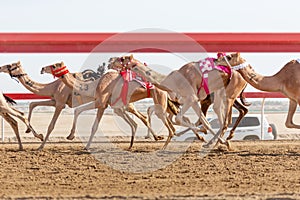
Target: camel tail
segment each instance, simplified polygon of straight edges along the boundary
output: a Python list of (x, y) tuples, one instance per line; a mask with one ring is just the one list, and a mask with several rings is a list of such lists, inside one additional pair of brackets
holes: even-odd
[(3, 94), (3, 95), (8, 103), (12, 105), (16, 105), (17, 103), (11, 98)]
[(251, 103), (247, 101), (244, 95), (244, 92), (245, 88), (241, 91), (240, 96), (240, 100), (244, 106), (250, 106), (251, 104)]
[(180, 104), (177, 102), (172, 100), (168, 97), (167, 103), (168, 101), (168, 107), (174, 115), (177, 115), (179, 112), (179, 108)]

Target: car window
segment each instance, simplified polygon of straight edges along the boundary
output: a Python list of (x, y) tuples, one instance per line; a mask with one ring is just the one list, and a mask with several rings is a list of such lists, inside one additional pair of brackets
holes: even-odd
[[(259, 126), (260, 124), (260, 123), (257, 117), (244, 117), (239, 124), (238, 128), (239, 127)], [(233, 123), (231, 124), (234, 124), (237, 118), (238, 117), (234, 117), (233, 119)]]
[[(260, 124), (260, 123), (257, 117), (244, 117), (239, 124), (238, 128), (239, 127), (244, 127), (259, 126)], [(213, 119), (210, 123), (210, 124), (213, 129), (217, 129), (220, 128), (218, 119)], [(232, 117), (232, 122), (229, 126), (229, 128), (232, 128), (235, 123), (237, 119), (237, 117)]]

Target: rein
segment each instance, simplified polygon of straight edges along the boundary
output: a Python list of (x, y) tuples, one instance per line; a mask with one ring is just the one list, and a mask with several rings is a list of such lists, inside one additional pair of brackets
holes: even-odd
[(8, 65), (7, 68), (9, 72), (10, 77), (14, 80), (19, 83), (20, 82), (16, 79), (14, 78), (19, 78), (23, 76), (26, 76), (27, 74), (28, 73), (19, 74), (15, 74), (17, 75), (12, 74), (13, 71), (19, 68), (20, 68), (20, 66), (16, 66), (13, 68), (11, 68), (11, 65)]

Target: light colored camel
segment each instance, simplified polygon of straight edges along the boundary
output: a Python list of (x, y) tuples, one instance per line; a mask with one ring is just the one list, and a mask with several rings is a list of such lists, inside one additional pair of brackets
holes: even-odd
[[(168, 103), (171, 106), (161, 106), (160, 104), (163, 104), (163, 102), (149, 107), (147, 111), (148, 115), (148, 119), (150, 123), (151, 121), (151, 116), (154, 112), (157, 116), (160, 115), (162, 114), (160, 113), (164, 113), (164, 115), (168, 114), (168, 120), (174, 124), (179, 125), (181, 125), (173, 122), (172, 121), (172, 117), (177, 115), (179, 110), (178, 111), (179, 104), (176, 100), (176, 99), (172, 101), (169, 96), (168, 98)], [(136, 65), (144, 65), (139, 62), (139, 61), (134, 59), (132, 54), (131, 56), (114, 57), (110, 59), (110, 63), (108, 67), (109, 69), (113, 69), (121, 72), (127, 69), (131, 70), (131, 66)], [(172, 137), (175, 133), (174, 134), (175, 129), (172, 124), (172, 132), (169, 132), (169, 136), (164, 146), (165, 149), (167, 145), (170, 141)], [(199, 140), (204, 141), (205, 141), (203, 137), (199, 135), (197, 131), (199, 130), (203, 131), (200, 129), (194, 128), (192, 129), (191, 129)], [(189, 119), (188, 118), (183, 116), (183, 122), (191, 124)], [(173, 109), (170, 109), (170, 107), (173, 106)], [(146, 137), (149, 137), (149, 132), (148, 130), (148, 136)]]
[[(247, 82), (255, 88), (259, 90), (270, 92), (279, 92), (289, 98), (289, 109), (287, 117), (285, 124), (287, 128), (295, 128), (300, 129), (300, 125), (294, 124), (293, 117), (297, 107), (297, 104), (300, 105), (300, 83), (299, 79), (300, 75), (300, 60), (293, 60), (287, 63), (282, 69), (272, 76), (265, 76), (261, 75), (254, 71), (254, 70), (250, 64), (246, 62), (246, 60), (241, 57), (239, 53), (234, 53), (225, 57), (236, 67), (232, 67), (240, 73)], [(222, 57), (219, 59), (223, 59)]]
[[(233, 108), (234, 107), (239, 111), (239, 115), (235, 123), (230, 131), (230, 133), (228, 137), (227, 136), (227, 140), (231, 139), (234, 135), (234, 132), (236, 128), (239, 124), (242, 118), (247, 114), (248, 110), (245, 106), (249, 106), (250, 105), (247, 101), (246, 103), (244, 96), (243, 97), (243, 92), (246, 86), (246, 83), (242, 77), (237, 75), (238, 76), (234, 76), (233, 84), (235, 84), (237, 89), (233, 91), (233, 95), (236, 96), (240, 96), (240, 97), (242, 104), (239, 101), (235, 100), (233, 104)], [(123, 70), (127, 68), (132, 68), (133, 64), (137, 62), (138, 61), (134, 59), (132, 55), (128, 56), (118, 57), (114, 57), (110, 59), (110, 63), (108, 67), (110, 69), (114, 69), (119, 71)], [(205, 116), (210, 105), (213, 103), (214, 95), (212, 94), (213, 95), (208, 95), (205, 99), (200, 101), (201, 103), (201, 109)], [(155, 112), (156, 106), (150, 106), (147, 111), (149, 120), (150, 123), (152, 113)], [(189, 128), (175, 135), (179, 136), (192, 129)], [(177, 114), (171, 113), (173, 112), (168, 112), (169, 114), (169, 118), (172, 122), (172, 117)], [(198, 127), (201, 123), (201, 121), (200, 119), (194, 124)], [(167, 77), (161, 74), (159, 76), (163, 79)], [(204, 130), (200, 131), (206, 132), (205, 128)], [(173, 124), (177, 124), (174, 121)], [(229, 119), (231, 120), (231, 115)], [(148, 136), (149, 138), (149, 134), (148, 132)], [(203, 138), (200, 139), (204, 140)], [(237, 93), (240, 92), (240, 94)]]
[(16, 102), (10, 98), (6, 96), (1, 92), (0, 97), (0, 114), (10, 125), (14, 131), (19, 145), (19, 150), (23, 150), (23, 147), (19, 133), (18, 126), (18, 122), (11, 116), (14, 116), (18, 118), (23, 122), (24, 122), (27, 127), (32, 131), (33, 135), (41, 140), (43, 140), (43, 135), (41, 134), (37, 134), (30, 124), (28, 120), (24, 115), (25, 114), (21, 112), (14, 108), (10, 105), (8, 104), (15, 104)]
[[(54, 128), (57, 120), (61, 112), (65, 107), (67, 105), (72, 108), (77, 106), (94, 100), (94, 98), (86, 96), (81, 96), (77, 93), (74, 93), (72, 89), (68, 87), (59, 79), (47, 84), (38, 83), (32, 80), (25, 71), (22, 66), (20, 62), (10, 64), (0, 67), (0, 72), (8, 73), (12, 78), (17, 78), (24, 87), (30, 91), (38, 95), (51, 97), (51, 100), (35, 101), (30, 103), (29, 108), (28, 120), (30, 121), (32, 114), (33, 109), (38, 106), (50, 106), (55, 107), (55, 111), (47, 130), (47, 133), (45, 139), (38, 149), (41, 150), (44, 148), (45, 144)], [(133, 105), (128, 105), (128, 111), (133, 113), (145, 123), (148, 123), (146, 116), (136, 110)], [(72, 129), (70, 134), (66, 139), (72, 140), (75, 136), (75, 129)], [(96, 79), (89, 74), (91, 73), (85, 73), (81, 74), (79, 73), (75, 73), (80, 76), (87, 76), (86, 78)], [(29, 128), (26, 132), (30, 132)], [(100, 68), (99, 72), (103, 71)]]
[[(84, 111), (87, 110), (98, 108), (97, 116), (93, 125), (90, 138), (86, 146), (86, 149), (89, 149), (91, 143), (94, 136), (96, 132), (104, 111), (110, 104), (114, 110), (128, 122), (131, 127), (132, 135), (129, 149), (132, 147), (135, 135), (136, 129), (136, 124), (124, 111), (124, 107), (130, 102), (134, 102), (142, 99), (152, 97), (155, 104), (161, 105), (162, 110), (166, 110), (166, 107), (170, 106), (170, 102), (168, 100), (168, 96), (166, 92), (159, 89), (155, 88), (149, 90), (141, 86), (139, 82), (133, 81), (128, 81), (128, 91), (126, 95), (126, 102), (119, 101), (122, 100), (120, 95), (122, 92), (122, 88), (124, 84), (124, 81), (119, 72), (115, 70), (111, 70), (106, 72), (99, 80), (95, 88), (93, 84), (91, 88), (88, 82), (83, 82), (74, 78), (69, 72), (63, 62), (50, 65), (42, 68), (41, 73), (50, 73), (58, 77), (69, 87), (73, 89), (79, 93), (84, 96), (91, 96), (95, 98), (95, 101), (79, 107), (75, 111), (73, 125), (73, 127), (76, 126), (76, 122), (79, 114)], [(171, 135), (175, 130), (172, 124), (168, 119), (165, 112), (156, 112), (157, 116), (163, 121), (168, 130)], [(146, 126), (151, 129), (150, 124)], [(83, 91), (82, 88), (86, 88)], [(167, 146), (165, 144), (164, 148)]]
[[(179, 69), (172, 72), (167, 76), (165, 76), (152, 70), (148, 67), (144, 65), (137, 65), (125, 64), (134, 71), (141, 74), (149, 81), (162, 89), (166, 88), (167, 91), (180, 99), (182, 106), (180, 112), (175, 119), (177, 123), (190, 127), (190, 125), (183, 122), (182, 119), (183, 114), (191, 107), (192, 107), (200, 119), (205, 128), (213, 134), (214, 133), (201, 110), (198, 101), (206, 98), (207, 94), (205, 90), (202, 86), (203, 80), (202, 73), (199, 68), (199, 62), (190, 62)], [(225, 141), (221, 138), (224, 134), (231, 120), (231, 113), (234, 102), (246, 85), (246, 83), (238, 72), (232, 71), (232, 78), (226, 73), (216, 70), (212, 70), (208, 72), (208, 83), (207, 85), (210, 93), (215, 92), (214, 110), (218, 116), (219, 121), (221, 126), (219, 131), (207, 145), (208, 146), (212, 145), (217, 138), (230, 149), (230, 145), (229, 141)], [(132, 59), (129, 63), (135, 63)], [(215, 63), (216, 66), (221, 64)]]

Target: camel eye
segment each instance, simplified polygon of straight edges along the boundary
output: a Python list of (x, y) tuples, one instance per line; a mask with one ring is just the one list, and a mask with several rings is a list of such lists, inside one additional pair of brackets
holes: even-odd
[(52, 65), (52, 68), (55, 69), (57, 67), (54, 65)]
[(152, 74), (150, 73), (152, 72), (148, 71), (147, 70), (146, 75), (150, 76)]
[(225, 57), (229, 60), (230, 60), (233, 58), (229, 55)]

